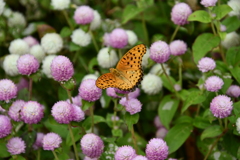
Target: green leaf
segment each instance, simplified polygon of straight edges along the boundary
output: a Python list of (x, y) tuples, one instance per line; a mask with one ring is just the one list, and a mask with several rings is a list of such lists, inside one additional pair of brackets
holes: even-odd
[(0, 142), (0, 157), (5, 158), (10, 156), (10, 154), (7, 150), (6, 143)]
[(94, 102), (89, 102), (82, 99), (82, 110), (85, 111), (87, 110), (94, 105)]
[(58, 91), (58, 96), (59, 100), (67, 100), (68, 98), (68, 96), (67, 92), (63, 87), (59, 86)]
[(221, 91), (224, 93), (226, 93), (227, 90), (230, 86), (233, 81), (232, 79), (228, 78), (222, 78), (223, 82), (224, 80), (224, 85), (222, 86)]
[(95, 73), (96, 70), (94, 70), (94, 66), (97, 66), (98, 64), (97, 58), (95, 57), (91, 59), (88, 65), (88, 69), (90, 73)]
[(167, 136), (166, 134), (165, 140), (169, 148), (169, 154), (170, 154), (174, 152), (181, 147), (182, 144), (184, 143), (191, 133), (193, 129), (193, 128), (192, 124), (186, 123), (181, 123), (176, 125), (168, 131)]
[(131, 115), (129, 114), (131, 113), (126, 112), (124, 118), (125, 122), (130, 129), (134, 124), (136, 124), (138, 122), (139, 118), (139, 114), (138, 113)]
[(227, 30), (225, 31), (228, 33), (235, 31), (240, 27), (240, 22), (237, 16), (233, 16), (225, 18), (222, 22), (222, 24), (226, 26)]
[(204, 129), (210, 126), (211, 125), (207, 119), (199, 116), (197, 116), (194, 118), (193, 125), (196, 127), (202, 129)]
[[(83, 125), (84, 129), (86, 130), (90, 129), (90, 128), (92, 124), (92, 117), (91, 116), (89, 117), (88, 118), (84, 120)], [(100, 123), (101, 122), (105, 122), (105, 121), (104, 117), (95, 115), (94, 116), (93, 120), (94, 118), (94, 124)]]
[(122, 137), (123, 135), (123, 133), (121, 129), (113, 129), (112, 131), (112, 135), (116, 137)]
[(229, 69), (233, 76), (238, 82), (239, 84), (240, 82), (240, 67), (233, 67), (235, 68), (231, 68)]
[(189, 116), (183, 116), (185, 115), (178, 117), (177, 120), (174, 121), (175, 126), (177, 124), (183, 123), (187, 123), (192, 124), (193, 120), (194, 119)]
[(66, 38), (64, 37), (69, 37), (72, 33), (71, 29), (68, 27), (63, 27), (61, 31), (60, 32), (61, 37)]
[(163, 86), (169, 90), (169, 91), (174, 92), (173, 86), (172, 85), (176, 84), (176, 83), (175, 79), (170, 76), (169, 77), (171, 81), (171, 83), (169, 80), (166, 76), (165, 74), (161, 76), (161, 78), (163, 82)]
[(129, 4), (124, 8), (122, 16), (122, 24), (124, 24), (135, 17), (136, 16), (142, 11), (143, 11), (143, 8), (138, 8), (137, 6), (130, 4)]
[(226, 56), (226, 60), (229, 65), (236, 66), (238, 63), (239, 65), (240, 57), (240, 46), (236, 47), (232, 47), (227, 50)]
[(232, 8), (229, 6), (224, 4), (224, 5), (215, 6), (212, 12), (212, 13), (216, 14), (216, 15), (215, 19), (218, 20), (222, 19), (223, 17), (227, 15), (231, 10), (232, 12)]
[[(75, 128), (72, 127), (73, 136), (75, 141), (75, 142), (79, 141), (79, 139), (83, 136), (83, 132), (82, 134), (80, 134), (81, 132), (80, 128), (77, 127)], [(74, 145), (73, 144), (72, 140), (71, 135), (69, 130), (68, 133), (66, 141), (66, 145), (70, 147), (70, 146)]]
[(240, 113), (240, 101), (233, 103), (233, 111), (235, 115), (239, 115)]
[(70, 42), (69, 45), (69, 49), (71, 52), (80, 50), (82, 48), (80, 46), (72, 42)]
[(202, 140), (206, 138), (212, 138), (218, 136), (222, 133), (222, 129), (221, 126), (217, 125), (215, 125), (210, 127), (209, 127), (205, 129), (201, 135), (200, 139), (201, 137), (201, 141)]
[(211, 22), (211, 18), (209, 14), (205, 11), (201, 10), (199, 10), (194, 12), (188, 17), (188, 21), (198, 21), (204, 23), (210, 23)]
[(222, 144), (226, 151), (235, 157), (237, 157), (238, 147), (239, 149), (240, 145), (239, 141), (233, 134), (227, 133), (228, 134), (224, 135), (223, 139)]

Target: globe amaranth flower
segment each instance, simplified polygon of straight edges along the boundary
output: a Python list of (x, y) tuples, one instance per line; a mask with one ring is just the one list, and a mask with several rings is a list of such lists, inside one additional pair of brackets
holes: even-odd
[(168, 76), (169, 74), (170, 76), (170, 69), (168, 65), (164, 63), (161, 65), (162, 64), (157, 64), (159, 63), (155, 64), (150, 70), (149, 73), (157, 75), (163, 75), (164, 73), (162, 66), (163, 65), (164, 68)]
[(187, 18), (188, 20), (188, 16), (192, 13), (192, 11), (188, 4), (184, 3), (178, 3), (172, 8), (171, 15), (171, 20), (172, 20), (174, 24), (179, 25), (184, 25), (188, 23)]
[(116, 152), (114, 157), (115, 159), (116, 160), (131, 160), (137, 156), (136, 153), (136, 151), (130, 146), (121, 146), (123, 147), (119, 147)]
[(19, 74), (17, 67), (17, 61), (20, 56), (19, 55), (11, 54), (9, 55), (7, 55), (4, 59), (3, 64), (3, 68), (6, 74), (11, 76), (15, 76)]
[(20, 137), (14, 137), (10, 139), (9, 139), (7, 144), (6, 144), (8, 151), (11, 155), (17, 155), (23, 153), (25, 153), (26, 144), (25, 143)]
[(121, 98), (121, 96), (117, 95), (115, 89), (116, 88), (107, 88), (106, 91), (107, 95), (114, 98)]
[(82, 78), (82, 81), (88, 79), (92, 79), (97, 80), (98, 78), (99, 77), (94, 74), (88, 74), (86, 75)]
[(71, 36), (72, 41), (76, 44), (83, 47), (88, 46), (91, 42), (91, 35), (89, 33), (85, 32), (81, 29), (78, 29), (74, 30)]
[[(72, 104), (74, 104), (80, 107), (82, 106), (82, 100), (80, 96), (78, 95), (74, 97), (72, 97)], [(69, 103), (71, 103), (69, 99), (66, 101)]]
[(22, 34), (25, 35), (30, 35), (34, 33), (37, 29), (37, 24), (33, 22), (31, 23), (29, 23), (27, 27), (23, 30)]
[(0, 16), (2, 14), (5, 6), (5, 2), (2, 0), (0, 0)]
[(29, 45), (24, 40), (20, 39), (16, 39), (12, 41), (11, 42), (9, 48), (10, 55), (11, 54), (15, 54), (20, 55), (27, 54), (29, 51)]
[(38, 61), (38, 62), (42, 62), (42, 60), (43, 60), (45, 56), (45, 52), (41, 46), (42, 45), (37, 45), (39, 44), (35, 45), (30, 48), (30, 52), (29, 53), (35, 57)]
[(184, 41), (180, 40), (175, 40), (171, 42), (169, 46), (170, 50), (172, 55), (176, 56), (183, 55), (187, 50), (187, 45)]
[(79, 122), (85, 119), (85, 114), (83, 110), (78, 106), (74, 104), (72, 104), (72, 114), (71, 121), (74, 121)]
[(159, 128), (156, 133), (156, 137), (158, 138), (162, 138), (163, 139), (166, 135), (168, 132), (168, 130), (164, 127), (160, 128)]
[(222, 79), (217, 76), (211, 76), (210, 78), (209, 76), (207, 80), (206, 80), (204, 85), (206, 89), (207, 90), (212, 92), (216, 92), (221, 89), (224, 83)]
[(220, 118), (224, 118), (229, 116), (230, 115), (233, 108), (233, 103), (230, 98), (224, 95), (219, 95), (212, 99), (212, 100), (210, 104), (210, 110), (215, 117)]
[(95, 85), (96, 81), (97, 80), (90, 79), (89, 79), (82, 81), (82, 82), (78, 90), (79, 92), (80, 97), (85, 100), (88, 101), (95, 101), (99, 99), (100, 99), (100, 98), (102, 94), (102, 90)]
[(136, 157), (131, 160), (148, 160), (147, 157), (141, 155), (137, 155)]
[(25, 103), (22, 108), (20, 114), (21, 114), (21, 118), (25, 123), (30, 124), (35, 124), (39, 122), (43, 117), (44, 116), (43, 109), (42, 105), (39, 103), (35, 101), (29, 101)]
[(201, 0), (200, 4), (201, 3), (204, 7), (212, 7), (216, 5), (217, 0)]
[(211, 58), (207, 57), (202, 57), (204, 58), (200, 59), (197, 66), (200, 71), (203, 72), (207, 72), (211, 70), (215, 69), (216, 65), (215, 61)]
[(154, 61), (158, 63), (163, 63), (167, 61), (170, 57), (171, 51), (170, 53), (170, 49), (167, 43), (163, 41), (159, 40), (159, 41), (153, 43), (150, 48), (150, 58)]
[(53, 60), (56, 56), (57, 55), (49, 55), (45, 57), (42, 63), (42, 71), (48, 78), (52, 78), (51, 69), (51, 64)]
[(154, 119), (154, 124), (156, 128), (160, 128), (164, 127), (160, 120), (159, 116), (156, 116)]
[(99, 53), (98, 51), (97, 60), (99, 65), (103, 68), (110, 68), (116, 65), (119, 59), (118, 58), (117, 54), (115, 50), (108, 48), (110, 47), (106, 47), (101, 49), (100, 49)]
[(100, 27), (101, 23), (101, 17), (98, 11), (96, 10), (94, 10), (94, 17), (91, 23), (90, 24), (90, 30), (95, 30)]
[(225, 25), (221, 24), (220, 25), (220, 30), (221, 32), (225, 32), (227, 29)]
[(148, 61), (150, 56), (150, 52), (148, 48), (147, 47), (146, 54), (144, 54), (144, 56), (142, 58), (142, 65), (145, 69), (148, 65)]
[(138, 40), (137, 36), (134, 32), (130, 30), (126, 30), (126, 31), (128, 38), (128, 44), (131, 46), (135, 45)]
[(19, 12), (12, 12), (11, 16), (9, 16), (8, 20), (7, 18), (8, 22), (8, 26), (11, 27), (20, 27), (22, 28), (26, 26), (26, 20), (23, 14)]
[(124, 30), (120, 28), (117, 28), (113, 30), (110, 35), (110, 45), (114, 48), (118, 48), (120, 49), (125, 47), (128, 43), (128, 36), (125, 30)]
[(17, 67), (20, 74), (25, 75), (29, 75), (35, 73), (38, 69), (40, 65), (38, 61), (33, 55), (29, 54), (23, 54), (25, 55), (20, 56), (17, 62)]
[(239, 0), (230, 0), (226, 3), (232, 8), (232, 12), (231, 10), (228, 14), (230, 16), (237, 16), (240, 20), (240, 4)]
[(110, 39), (110, 33), (105, 33), (103, 37), (103, 44), (108, 47), (111, 46)]
[(25, 104), (26, 102), (22, 100), (15, 100), (17, 101), (13, 102), (9, 109), (8, 113), (9, 117), (15, 121), (20, 122), (18, 121), (22, 121), (21, 120), (20, 114), (21, 110)]
[(43, 145), (43, 149), (46, 150), (52, 150), (52, 151), (57, 148), (60, 147), (61, 142), (62, 144), (62, 140), (61, 138), (58, 134), (54, 133), (50, 133), (46, 134), (43, 138), (43, 142), (42, 140)]
[(236, 122), (236, 128), (239, 134), (240, 134), (240, 118), (238, 118)]
[(168, 154), (168, 147), (165, 141), (159, 138), (154, 138), (150, 140), (147, 145), (146, 148), (145, 153), (146, 151), (146, 157), (150, 160), (163, 160), (167, 158)]
[(137, 88), (135, 90), (129, 93), (128, 92), (128, 97), (131, 98), (137, 98), (140, 94), (140, 90), (141, 89)]
[(104, 146), (103, 142), (100, 137), (96, 135), (93, 133), (87, 133), (89, 134), (85, 134), (82, 138), (80, 142), (80, 144), (83, 154), (84, 154), (89, 157), (92, 158), (96, 158), (100, 157), (103, 152)]
[(147, 94), (149, 95), (153, 95), (159, 93), (159, 92), (162, 88), (162, 82), (161, 78), (155, 75), (151, 74), (148, 74), (144, 76), (141, 84), (142, 86), (143, 91)]
[(29, 84), (29, 83), (27, 79), (23, 78), (21, 78), (19, 82), (17, 84), (17, 90), (19, 91), (25, 88), (27, 88), (28, 90)]
[(128, 112), (132, 115), (137, 113), (141, 111), (142, 107), (142, 105), (140, 101), (135, 98), (129, 98), (127, 101), (126, 97), (123, 97), (120, 101), (119, 103), (123, 105), (124, 106), (125, 106), (127, 112)]
[(12, 125), (9, 117), (8, 117), (4, 115), (0, 115), (0, 138), (6, 137), (6, 136), (10, 134), (12, 129)]
[(51, 113), (55, 120), (59, 123), (68, 124), (72, 120), (73, 106), (69, 103), (65, 101), (60, 101), (56, 103), (55, 103), (52, 108)]
[(126, 94), (130, 93), (130, 91), (126, 91), (118, 89), (119, 88), (114, 88), (116, 93), (122, 94)]
[(22, 39), (27, 43), (30, 48), (35, 45), (39, 44), (38, 40), (31, 36), (28, 36)]
[(70, 4), (70, 0), (51, 0), (51, 4), (55, 10), (63, 10), (68, 8)]
[(73, 64), (72, 63), (67, 57), (63, 56), (62, 57), (61, 55), (56, 57), (52, 60), (51, 67), (51, 73), (53, 77), (54, 80), (59, 81), (67, 81), (73, 76), (74, 72)]
[(183, 88), (178, 84), (175, 84), (174, 87), (175, 91), (179, 91)]
[(88, 24), (92, 22), (94, 18), (94, 13), (93, 9), (88, 6), (83, 5), (83, 6), (78, 7), (75, 11), (74, 13), (74, 17), (73, 17), (75, 21), (77, 24), (81, 24), (83, 25)]
[(35, 143), (33, 145), (34, 150), (36, 150), (42, 147), (43, 145), (43, 137), (46, 135), (43, 133), (38, 132), (36, 138)]
[(4, 101), (9, 102), (9, 100), (16, 97), (17, 93), (17, 87), (11, 80), (7, 79), (3, 79), (1, 80), (0, 81), (0, 101)]
[(45, 52), (49, 54), (55, 54), (60, 51), (63, 47), (63, 40), (59, 34), (55, 33), (48, 33), (44, 35), (41, 39), (41, 45)]
[(238, 34), (235, 32), (229, 32), (231, 33), (227, 33), (226, 37), (221, 41), (222, 46), (227, 49), (231, 48), (232, 47), (240, 45), (240, 38), (239, 34)]
[(232, 97), (238, 98), (240, 95), (240, 87), (236, 85), (231, 85), (228, 89), (226, 93), (228, 95)]

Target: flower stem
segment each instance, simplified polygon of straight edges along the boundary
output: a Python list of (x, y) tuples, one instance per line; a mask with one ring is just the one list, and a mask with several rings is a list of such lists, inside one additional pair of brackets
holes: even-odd
[(92, 31), (90, 29), (89, 31), (90, 33), (92, 38), (95, 49), (98, 54), (99, 51), (99, 47), (98, 46), (95, 38)]
[(73, 103), (71, 93), (68, 89), (66, 89), (68, 96), (69, 99), (71, 104)]
[(28, 100), (31, 100), (32, 98), (32, 85), (33, 81), (32, 83), (32, 78), (29, 77), (29, 89)]
[(72, 31), (74, 30), (74, 28), (71, 22), (70, 21), (70, 20), (66, 11), (64, 9), (62, 12), (69, 26)]
[[(212, 19), (211, 22), (211, 27), (214, 34), (215, 35), (217, 35), (214, 25)], [(210, 9), (208, 9), (208, 14), (209, 12), (210, 17), (212, 17)]]
[(40, 160), (41, 156), (40, 151), (41, 153), (41, 149), (38, 149), (37, 152), (37, 160)]
[(94, 132), (94, 119), (93, 106), (91, 106), (90, 109), (91, 123), (91, 128), (93, 134)]
[(113, 125), (113, 129), (115, 129), (116, 123), (117, 107), (117, 99), (115, 99), (113, 100), (114, 104), (114, 116)]
[[(120, 60), (122, 56), (122, 53), (121, 49), (118, 49), (118, 54)], [(110, 56), (109, 55), (109, 57), (110, 57)]]
[(76, 146), (75, 141), (73, 134), (72, 129), (70, 124), (68, 124), (68, 126), (70, 134), (72, 141), (75, 155), (76, 159), (77, 160), (79, 160), (78, 154)]
[(180, 25), (178, 25), (175, 29), (175, 30), (170, 40), (171, 43), (174, 39), (180, 27)]
[(53, 149), (52, 152), (56, 160), (60, 160), (59, 159), (55, 151)]
[(178, 56), (179, 62), (179, 78), (180, 86), (182, 89), (182, 59), (179, 57)]
[(138, 151), (136, 139), (134, 131), (134, 127), (132, 126), (130, 130), (132, 136), (134, 147), (136, 151), (137, 155), (138, 153)]
[(148, 31), (147, 30), (146, 23), (144, 17), (144, 12), (140, 13), (142, 14), (141, 18), (142, 16), (142, 22), (143, 30), (145, 38), (145, 41), (146, 45), (150, 45), (149, 44)]

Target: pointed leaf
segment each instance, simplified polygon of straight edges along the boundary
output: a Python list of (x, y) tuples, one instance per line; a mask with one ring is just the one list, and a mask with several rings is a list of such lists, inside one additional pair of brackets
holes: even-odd
[(239, 63), (240, 59), (240, 46), (236, 47), (232, 47), (227, 50), (226, 56), (226, 60), (229, 65), (235, 66)]
[(124, 9), (122, 17), (122, 24), (124, 24), (128, 21), (136, 16), (142, 11), (143, 11), (143, 8), (138, 8), (137, 6), (130, 4), (128, 4)]
[(201, 141), (202, 140), (206, 138), (212, 138), (218, 136), (222, 133), (222, 129), (221, 126), (217, 125), (215, 125), (210, 127), (209, 127), (205, 129), (201, 135), (200, 139), (201, 137)]
[(211, 18), (207, 12), (202, 10), (199, 10), (194, 12), (188, 17), (188, 21), (198, 21), (203, 23), (207, 23), (211, 22)]
[(231, 11), (232, 11), (232, 8), (229, 6), (224, 4), (224, 5), (215, 6), (212, 12), (212, 13), (216, 14), (216, 15), (215, 19), (219, 20), (223, 18), (225, 16)]

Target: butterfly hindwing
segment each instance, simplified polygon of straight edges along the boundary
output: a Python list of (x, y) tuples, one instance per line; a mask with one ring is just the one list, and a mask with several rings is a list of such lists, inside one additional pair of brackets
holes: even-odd
[(106, 73), (102, 75), (97, 79), (96, 84), (96, 86), (102, 89), (105, 89), (111, 87), (117, 87), (116, 78), (112, 73)]

